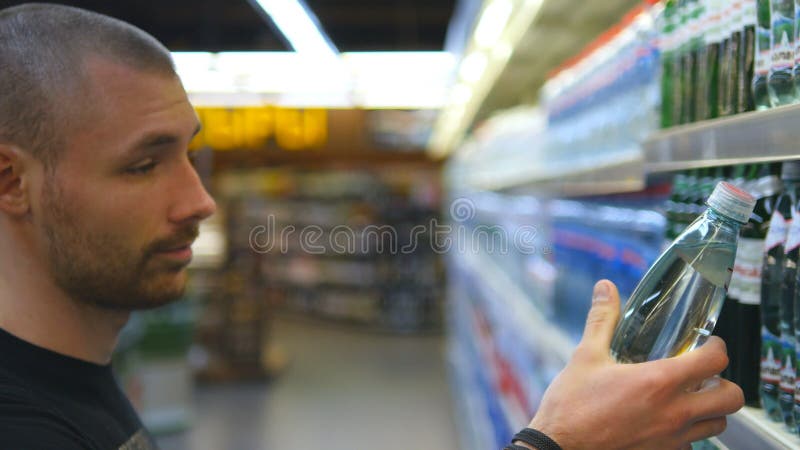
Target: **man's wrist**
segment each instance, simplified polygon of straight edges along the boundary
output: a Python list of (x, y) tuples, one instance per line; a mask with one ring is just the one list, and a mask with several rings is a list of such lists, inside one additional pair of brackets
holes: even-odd
[(540, 450), (534, 447), (529, 444), (522, 441), (517, 440), (513, 442), (511, 442), (515, 445), (526, 448), (532, 450)]

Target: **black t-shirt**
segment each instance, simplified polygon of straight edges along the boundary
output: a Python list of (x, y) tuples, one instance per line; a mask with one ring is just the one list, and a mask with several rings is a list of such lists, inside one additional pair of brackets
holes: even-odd
[(28, 343), (0, 329), (0, 449), (27, 450), (155, 450), (156, 446), (142, 425), (136, 413), (116, 381), (110, 365), (98, 365), (65, 356)]

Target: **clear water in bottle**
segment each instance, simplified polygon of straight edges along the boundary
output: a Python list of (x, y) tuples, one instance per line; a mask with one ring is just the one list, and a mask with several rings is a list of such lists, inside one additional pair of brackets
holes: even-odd
[(736, 254), (739, 227), (747, 221), (756, 202), (750, 195), (727, 183), (719, 183), (709, 200), (709, 209), (687, 228), (657, 260), (639, 283), (626, 304), (611, 345), (612, 356), (619, 362), (635, 363), (675, 356), (702, 345), (713, 330), (729, 284)]

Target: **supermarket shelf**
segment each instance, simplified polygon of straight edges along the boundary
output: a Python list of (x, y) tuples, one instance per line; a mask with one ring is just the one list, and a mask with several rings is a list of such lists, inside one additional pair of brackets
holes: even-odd
[(645, 163), (645, 171), (649, 173), (664, 172), (706, 167), (746, 163), (775, 161), (800, 158), (800, 126), (800, 105), (791, 105), (764, 111), (753, 112), (676, 127), (656, 133), (643, 143)]
[(763, 411), (757, 408), (745, 407), (739, 412), (729, 417), (727, 430), (718, 439), (731, 450), (747, 450), (751, 449), (768, 450), (788, 450), (800, 448), (800, 438), (785, 431), (782, 425), (768, 420), (765, 416)]
[(537, 164), (524, 163), (512, 164), (503, 168), (494, 168), (474, 173), (470, 176), (472, 182), (476, 187), (489, 190), (503, 190), (522, 193), (539, 192), (568, 197), (639, 191), (644, 188), (643, 160), (640, 149), (632, 148), (609, 155), (599, 154), (592, 157), (583, 156), (556, 162)]
[(547, 348), (566, 364), (570, 359), (575, 346), (570, 337), (559, 328), (548, 320), (519, 286), (489, 257), (481, 253), (464, 252), (459, 261), (463, 264), (465, 269), (481, 279), (497, 298), (502, 300), (510, 318), (514, 321), (513, 325), (518, 331), (518, 336), (536, 343), (540, 347)]

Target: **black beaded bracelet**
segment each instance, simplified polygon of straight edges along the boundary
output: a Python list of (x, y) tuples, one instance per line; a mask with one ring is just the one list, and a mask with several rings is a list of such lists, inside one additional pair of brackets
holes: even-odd
[(526, 443), (540, 450), (562, 450), (562, 448), (553, 440), (542, 432), (531, 428), (526, 428), (518, 433), (513, 437), (512, 442), (521, 441)]
[(511, 444), (507, 446), (502, 450), (530, 450), (529, 448), (518, 445), (512, 444)]

